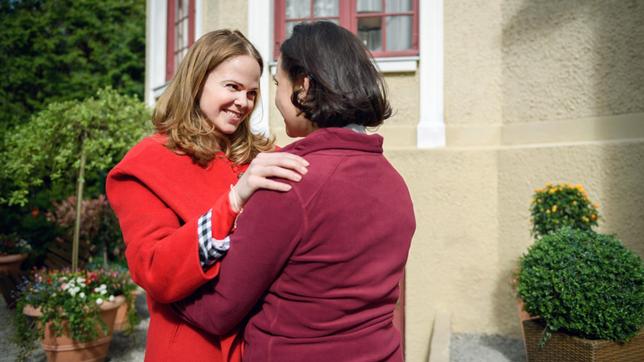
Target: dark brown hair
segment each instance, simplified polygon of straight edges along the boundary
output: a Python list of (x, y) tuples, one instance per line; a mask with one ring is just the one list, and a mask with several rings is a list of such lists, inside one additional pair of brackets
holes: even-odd
[(304, 77), (309, 77), (309, 89), (305, 98), (299, 97), (301, 90), (295, 90), (291, 98), (292, 103), (311, 121), (321, 128), (332, 127), (342, 127), (352, 123), (371, 127), (381, 125), (383, 121), (391, 116), (392, 111), (387, 98), (384, 80), (376, 68), (368, 50), (356, 36), (347, 30), (331, 22), (322, 21), (295, 25), (292, 36), (281, 45), (281, 67), (288, 75), (290, 80), (294, 82)]

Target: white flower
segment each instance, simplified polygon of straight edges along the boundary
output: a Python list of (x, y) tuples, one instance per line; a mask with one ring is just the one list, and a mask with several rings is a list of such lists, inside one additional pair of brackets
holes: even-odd
[(64, 292), (65, 291), (69, 288), (69, 284), (66, 284), (66, 283), (62, 285), (61, 288)]
[(99, 298), (96, 300), (96, 304), (99, 305), (103, 304), (104, 300), (103, 302), (103, 299)]
[(103, 295), (104, 295), (108, 292), (105, 290), (101, 290), (100, 294)]
[(83, 284), (85, 282), (85, 278), (81, 277), (78, 277), (76, 280), (77, 283), (79, 284)]
[(112, 295), (110, 295), (108, 299), (111, 303), (112, 302), (115, 300), (115, 297)]
[(85, 297), (85, 293), (83, 292), (82, 291), (79, 295), (81, 299), (84, 299)]

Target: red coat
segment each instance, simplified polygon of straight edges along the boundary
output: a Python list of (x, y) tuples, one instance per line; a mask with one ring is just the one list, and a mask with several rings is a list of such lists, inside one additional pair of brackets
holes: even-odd
[(239, 175), (247, 166), (236, 167), (220, 153), (206, 169), (193, 163), (188, 156), (180, 156), (164, 147), (165, 137), (157, 135), (145, 139), (131, 149), (121, 162), (109, 173), (106, 186), (108, 199), (119, 220), (126, 246), (126, 257), (133, 280), (146, 291), (150, 317), (145, 358), (147, 362), (166, 361), (239, 361), (241, 357), (241, 344), (235, 329), (226, 337), (218, 338), (199, 331), (181, 321), (167, 304), (185, 298), (206, 282), (214, 278), (219, 273), (219, 262), (204, 273), (199, 263), (197, 219), (212, 208), (213, 237), (221, 239), (229, 233), (237, 215), (231, 211), (227, 194), (231, 185), (236, 183)]

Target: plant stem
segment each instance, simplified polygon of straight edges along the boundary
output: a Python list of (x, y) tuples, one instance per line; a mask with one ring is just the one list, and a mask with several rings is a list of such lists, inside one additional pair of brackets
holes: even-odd
[(76, 215), (74, 228), (72, 250), (72, 272), (76, 272), (78, 270), (79, 248), (79, 238), (81, 219), (82, 204), (82, 200), (84, 184), (84, 172), (85, 166), (86, 156), (84, 148), (84, 141), (85, 140), (81, 139), (81, 150), (79, 172), (77, 186), (76, 211)]

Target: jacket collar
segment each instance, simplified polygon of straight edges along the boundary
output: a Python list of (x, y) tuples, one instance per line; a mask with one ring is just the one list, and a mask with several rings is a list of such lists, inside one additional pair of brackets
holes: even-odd
[(376, 134), (370, 135), (358, 133), (348, 128), (323, 128), (314, 131), (304, 138), (290, 144), (282, 149), (281, 151), (293, 153), (301, 156), (318, 151), (330, 149), (338, 150), (338, 149), (359, 151), (375, 153), (382, 153), (383, 138)]

